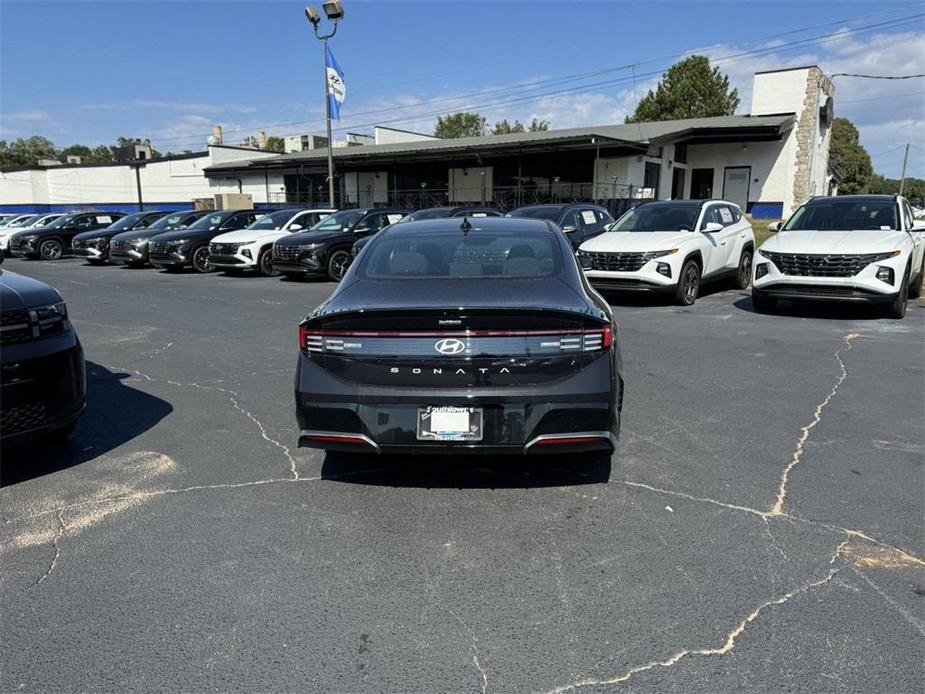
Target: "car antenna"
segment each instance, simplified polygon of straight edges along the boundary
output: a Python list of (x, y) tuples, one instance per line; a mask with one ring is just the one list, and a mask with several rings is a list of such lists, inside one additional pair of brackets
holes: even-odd
[(468, 217), (464, 216), (460, 228), (463, 232), (466, 236), (472, 228), (472, 226), (468, 219)]

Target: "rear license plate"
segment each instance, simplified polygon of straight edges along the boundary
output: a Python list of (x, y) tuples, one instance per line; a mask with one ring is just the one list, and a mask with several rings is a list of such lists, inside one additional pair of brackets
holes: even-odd
[(483, 436), (483, 409), (476, 407), (459, 407), (447, 406), (437, 407), (430, 406), (418, 409), (417, 440), (444, 441), (481, 441)]

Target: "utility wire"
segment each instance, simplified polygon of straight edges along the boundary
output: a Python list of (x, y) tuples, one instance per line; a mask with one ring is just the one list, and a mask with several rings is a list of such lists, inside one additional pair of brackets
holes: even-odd
[(902, 80), (925, 77), (925, 73), (896, 76), (874, 75), (850, 73), (836, 73), (829, 76), (830, 78), (841, 77), (848, 77), (869, 79), (892, 80)]

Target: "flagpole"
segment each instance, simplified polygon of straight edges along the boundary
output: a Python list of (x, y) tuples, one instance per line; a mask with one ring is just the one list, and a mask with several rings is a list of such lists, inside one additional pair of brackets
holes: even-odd
[[(322, 41), (324, 52), (324, 70), (325, 92), (327, 143), (328, 180), (329, 196), (329, 205), (333, 210), (335, 207), (335, 193), (333, 151), (332, 126), (330, 96), (330, 82), (327, 68), (328, 40), (329, 36), (325, 36)], [(334, 28), (336, 32), (336, 23)]]

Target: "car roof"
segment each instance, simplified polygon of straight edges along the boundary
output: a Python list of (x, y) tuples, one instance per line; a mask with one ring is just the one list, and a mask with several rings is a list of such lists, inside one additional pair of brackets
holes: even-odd
[(892, 194), (861, 194), (857, 195), (819, 196), (808, 200), (805, 204), (810, 205), (829, 201), (842, 202), (895, 202), (899, 196)]

